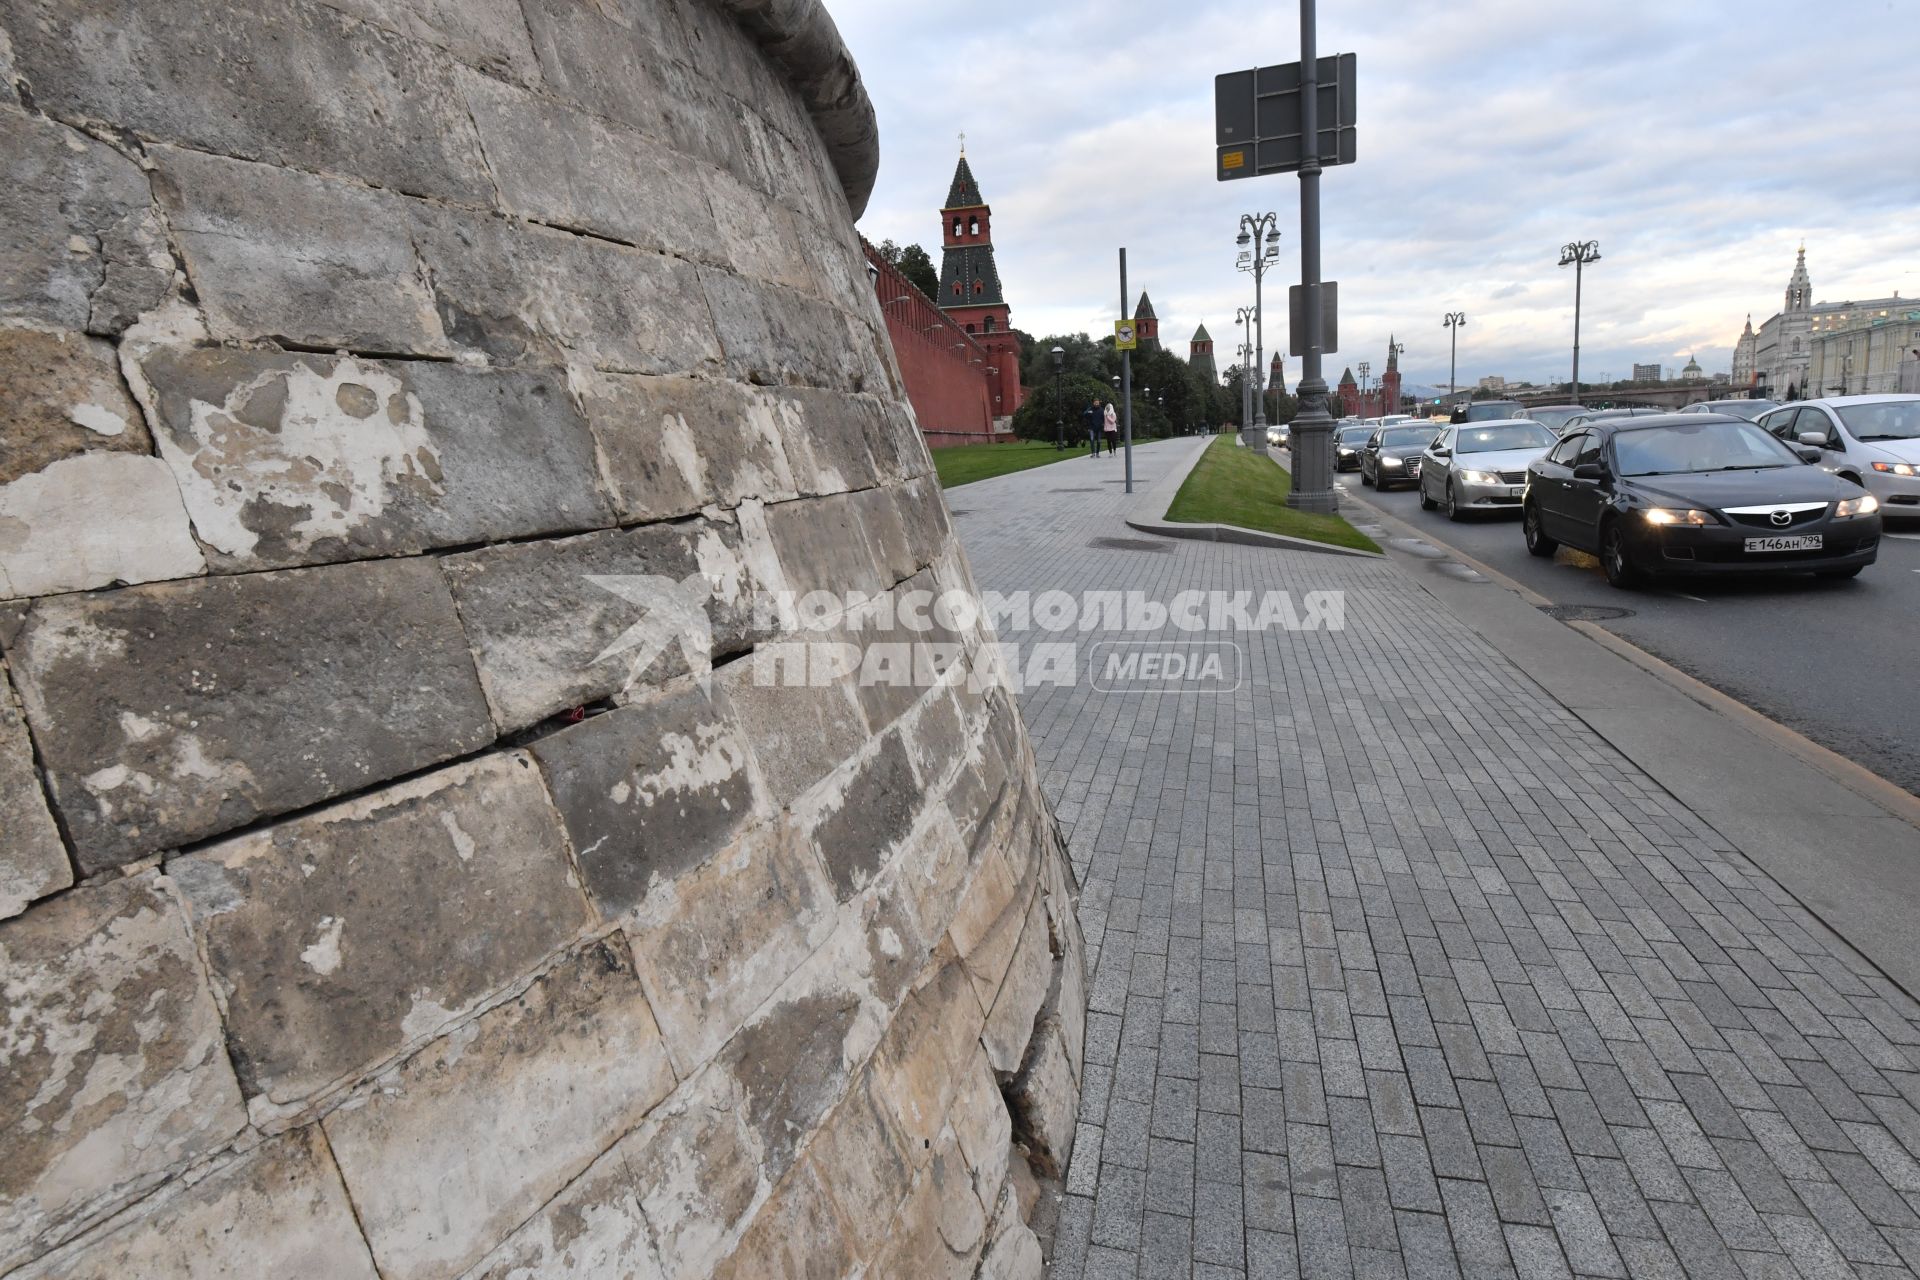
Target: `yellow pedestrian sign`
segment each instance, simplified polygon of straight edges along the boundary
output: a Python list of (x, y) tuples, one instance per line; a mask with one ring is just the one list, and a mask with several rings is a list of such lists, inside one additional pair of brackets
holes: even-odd
[(1115, 322), (1115, 349), (1122, 351), (1131, 351), (1137, 349), (1137, 341), (1135, 323), (1131, 320), (1120, 320)]

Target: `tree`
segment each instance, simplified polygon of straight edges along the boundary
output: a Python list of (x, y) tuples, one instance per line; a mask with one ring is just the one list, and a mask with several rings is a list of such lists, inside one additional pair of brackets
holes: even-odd
[(904, 275), (906, 279), (930, 299), (936, 299), (939, 291), (938, 275), (926, 250), (918, 244), (899, 245), (890, 239), (882, 241), (877, 247), (880, 256)]

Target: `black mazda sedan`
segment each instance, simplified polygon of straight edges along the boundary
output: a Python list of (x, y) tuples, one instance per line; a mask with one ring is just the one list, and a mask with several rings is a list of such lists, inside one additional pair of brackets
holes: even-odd
[(1602, 420), (1575, 427), (1530, 468), (1522, 522), (1528, 550), (1549, 557), (1561, 543), (1597, 555), (1612, 585), (1626, 588), (1654, 575), (1806, 571), (1829, 577), (1852, 577), (1876, 559), (1881, 530), (1878, 501), (1862, 487), (1806, 463), (1815, 450), (1793, 450), (1753, 423), (1725, 416), (1668, 414), (1655, 417)]

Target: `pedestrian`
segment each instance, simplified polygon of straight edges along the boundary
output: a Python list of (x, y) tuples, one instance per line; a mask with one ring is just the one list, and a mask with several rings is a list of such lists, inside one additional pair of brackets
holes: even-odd
[(1119, 426), (1117, 413), (1112, 403), (1108, 402), (1105, 406), (1103, 417), (1103, 432), (1106, 441), (1109, 457), (1117, 452)]
[(1093, 398), (1082, 414), (1083, 426), (1087, 434), (1090, 448), (1090, 457), (1097, 457), (1099, 453), (1099, 445), (1102, 432), (1103, 416), (1099, 401)]

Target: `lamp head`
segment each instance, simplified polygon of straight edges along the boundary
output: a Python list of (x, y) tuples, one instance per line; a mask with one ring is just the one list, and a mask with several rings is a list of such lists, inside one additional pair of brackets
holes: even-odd
[(1236, 239), (1236, 244), (1244, 249), (1251, 243), (1251, 239), (1250, 235), (1243, 225)]

